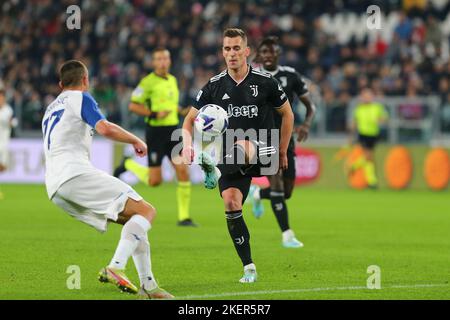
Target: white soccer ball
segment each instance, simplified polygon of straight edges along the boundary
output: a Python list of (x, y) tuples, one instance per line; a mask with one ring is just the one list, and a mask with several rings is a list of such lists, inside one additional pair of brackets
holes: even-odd
[(200, 109), (198, 114), (195, 119), (195, 129), (199, 132), (208, 137), (213, 137), (218, 136), (224, 133), (228, 126), (228, 116), (226, 111), (221, 107), (217, 105), (213, 104), (207, 104)]

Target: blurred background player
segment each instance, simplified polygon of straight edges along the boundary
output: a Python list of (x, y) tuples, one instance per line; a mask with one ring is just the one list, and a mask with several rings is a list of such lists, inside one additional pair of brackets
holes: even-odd
[[(238, 254), (244, 267), (244, 275), (239, 281), (243, 283), (251, 283), (257, 280), (256, 267), (251, 257), (250, 234), (243, 217), (242, 205), (247, 197), (253, 176), (261, 176), (262, 165), (259, 159), (268, 152), (279, 157), (279, 168), (286, 169), (288, 165), (287, 151), (293, 128), (294, 115), (286, 95), (276, 80), (268, 74), (253, 69), (246, 61), (251, 51), (247, 44), (247, 36), (241, 29), (231, 28), (224, 31), (222, 52), (227, 66), (226, 70), (212, 78), (199, 92), (196, 103), (186, 117), (183, 126), (185, 130), (183, 138), (183, 154), (186, 160), (190, 161), (193, 156), (192, 141), (191, 135), (194, 120), (200, 108), (207, 104), (216, 104), (228, 111), (229, 125), (223, 136), (223, 162), (216, 165), (208, 153), (202, 152), (199, 159), (200, 164), (205, 173), (205, 184), (207, 188), (215, 188), (218, 179), (220, 194), (223, 199), (228, 230)], [(237, 140), (230, 150), (226, 150), (227, 134), (237, 129), (252, 130), (267, 129), (268, 137), (257, 136), (255, 141), (249, 140)], [(274, 143), (279, 145), (278, 149), (274, 144), (270, 144), (270, 130), (275, 128), (273, 120), (273, 109), (280, 113), (281, 123), (279, 130), (281, 138)], [(256, 164), (251, 164), (253, 159), (257, 159)], [(246, 159), (243, 164), (239, 159)], [(249, 105), (254, 107), (250, 112)]]
[(350, 142), (353, 142), (356, 134), (358, 143), (363, 147), (364, 154), (353, 163), (350, 168), (350, 172), (362, 168), (366, 177), (367, 183), (370, 188), (376, 188), (378, 185), (378, 180), (376, 174), (374, 156), (374, 150), (380, 135), (380, 127), (388, 121), (388, 115), (383, 105), (375, 101), (373, 91), (369, 88), (364, 88), (359, 95), (360, 102), (354, 109), (350, 126)]
[(152, 52), (152, 62), (154, 71), (142, 79), (132, 94), (129, 110), (141, 116), (145, 116), (146, 128), (146, 142), (149, 148), (148, 157), (148, 168), (129, 158), (125, 158), (119, 167), (115, 169), (114, 176), (118, 177), (126, 171), (132, 172), (144, 183), (150, 186), (159, 186), (162, 182), (162, 174), (161, 165), (164, 157), (168, 155), (175, 170), (178, 183), (177, 189), (178, 221), (178, 226), (197, 226), (190, 217), (189, 210), (191, 194), (191, 185), (188, 166), (181, 161), (179, 156), (172, 158), (172, 150), (179, 142), (171, 140), (172, 132), (178, 128), (179, 120), (178, 114), (186, 115), (189, 110), (188, 108), (180, 109), (179, 104), (179, 91), (176, 78), (169, 73), (171, 63), (170, 52), (164, 48), (158, 48)]
[[(147, 233), (156, 214), (156, 210), (129, 186), (123, 182), (94, 167), (90, 162), (89, 157), (94, 130), (103, 136), (112, 140), (132, 145), (136, 154), (142, 157), (147, 154), (147, 145), (134, 135), (105, 119), (96, 102), (88, 92), (89, 86), (89, 77), (87, 68), (81, 61), (71, 60), (64, 63), (60, 70), (60, 85), (62, 92), (46, 109), (42, 122), (42, 128), (46, 168), (45, 181), (48, 196), (51, 201), (76, 219), (89, 225), (101, 232), (106, 232), (109, 221), (123, 225), (120, 240), (110, 264), (99, 272), (99, 281), (115, 284), (121, 291), (138, 294), (142, 298), (173, 298), (170, 294), (158, 287), (151, 269), (150, 250)], [(127, 262), (132, 255), (140, 279), (141, 285), (139, 291), (124, 273)]]
[[(267, 176), (271, 186), (261, 190), (258, 186), (252, 185), (250, 191), (250, 198), (253, 203), (253, 213), (258, 219), (263, 213), (264, 208), (260, 200), (263, 199), (270, 199), (272, 208), (282, 233), (282, 243), (284, 247), (291, 248), (296, 248), (303, 247), (303, 243), (298, 240), (289, 225), (288, 216), (288, 211), (285, 200), (291, 198), (294, 187), (296, 175), (295, 160), (295, 144), (293, 136), (289, 142), (288, 153), (288, 168), (272, 176)], [(306, 83), (302, 80), (302, 76), (292, 67), (278, 65), (281, 52), (277, 37), (267, 37), (261, 41), (258, 47), (256, 62), (260, 63), (262, 70), (271, 74), (280, 84), (287, 95), (292, 108), (294, 105), (294, 95), (297, 96), (306, 108), (306, 115), (303, 123), (294, 128), (298, 135), (297, 142), (306, 141), (309, 132), (315, 112), (316, 107), (310, 99)], [(274, 112), (275, 127), (280, 128), (281, 124), (281, 116), (276, 112)]]
[[(11, 133), (11, 129), (13, 125), (13, 111), (10, 105), (6, 103), (5, 90), (2, 88), (0, 88), (0, 173), (6, 170), (8, 166), (8, 147), (10, 139)], [(1, 200), (4, 196), (0, 188), (0, 198)]]

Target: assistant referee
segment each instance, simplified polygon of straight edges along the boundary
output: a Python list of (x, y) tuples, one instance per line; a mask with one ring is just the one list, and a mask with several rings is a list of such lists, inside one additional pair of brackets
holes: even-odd
[(197, 226), (190, 217), (189, 212), (191, 189), (188, 166), (183, 164), (179, 155), (172, 155), (172, 149), (180, 142), (171, 140), (172, 132), (178, 128), (179, 120), (178, 114), (184, 115), (190, 110), (179, 108), (179, 91), (176, 78), (169, 73), (171, 63), (170, 52), (165, 48), (156, 48), (152, 54), (152, 62), (154, 70), (140, 81), (132, 94), (129, 109), (132, 112), (145, 117), (146, 127), (146, 142), (148, 146), (148, 169), (131, 159), (125, 159), (115, 171), (113, 175), (118, 176), (126, 171), (131, 171), (143, 182), (151, 186), (159, 186), (162, 181), (162, 173), (161, 166), (163, 158), (168, 156), (175, 170), (178, 182), (177, 190), (178, 212), (178, 226)]

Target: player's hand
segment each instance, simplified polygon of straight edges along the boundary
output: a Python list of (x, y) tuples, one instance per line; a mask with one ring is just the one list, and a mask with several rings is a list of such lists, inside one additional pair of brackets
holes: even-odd
[(279, 162), (280, 160), (280, 164), (279, 166), (281, 170), (286, 170), (288, 167), (288, 160), (287, 153), (285, 152), (280, 152), (280, 157)]
[(194, 148), (193, 150), (192, 146), (185, 146), (184, 148), (183, 146), (182, 152), (183, 162), (186, 164), (190, 164), (193, 162), (194, 154)]
[(309, 133), (309, 125), (305, 124), (303, 124), (296, 128), (297, 137), (297, 141), (299, 142), (306, 141), (308, 137)]
[(161, 111), (157, 112), (157, 114), (156, 118), (158, 119), (162, 119), (168, 116), (171, 112), (171, 110), (167, 111)]
[(138, 157), (143, 157), (147, 155), (147, 147), (146, 143), (141, 140), (138, 140), (137, 142), (133, 144), (133, 146), (135, 153)]

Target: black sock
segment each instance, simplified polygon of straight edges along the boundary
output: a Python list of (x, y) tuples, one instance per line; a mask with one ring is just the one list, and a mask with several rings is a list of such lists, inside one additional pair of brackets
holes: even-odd
[(223, 158), (222, 160), (223, 164), (219, 166), (222, 175), (231, 174), (232, 174), (236, 173), (240, 171), (241, 167), (245, 166), (245, 152), (244, 148), (240, 145), (235, 144), (231, 149)]
[(271, 188), (269, 187), (265, 188), (260, 190), (260, 199), (270, 199), (271, 197), (270, 198)]
[(244, 266), (252, 263), (250, 245), (250, 236), (249, 232), (242, 215), (242, 210), (237, 210), (235, 211), (226, 211), (226, 216), (229, 233), (233, 241), (236, 250)]
[(283, 192), (279, 192), (271, 191), (270, 195), (271, 203), (272, 208), (275, 215), (278, 223), (282, 232), (286, 231), (286, 230), (290, 229), (288, 221), (288, 213), (286, 203), (284, 198), (284, 194)]

